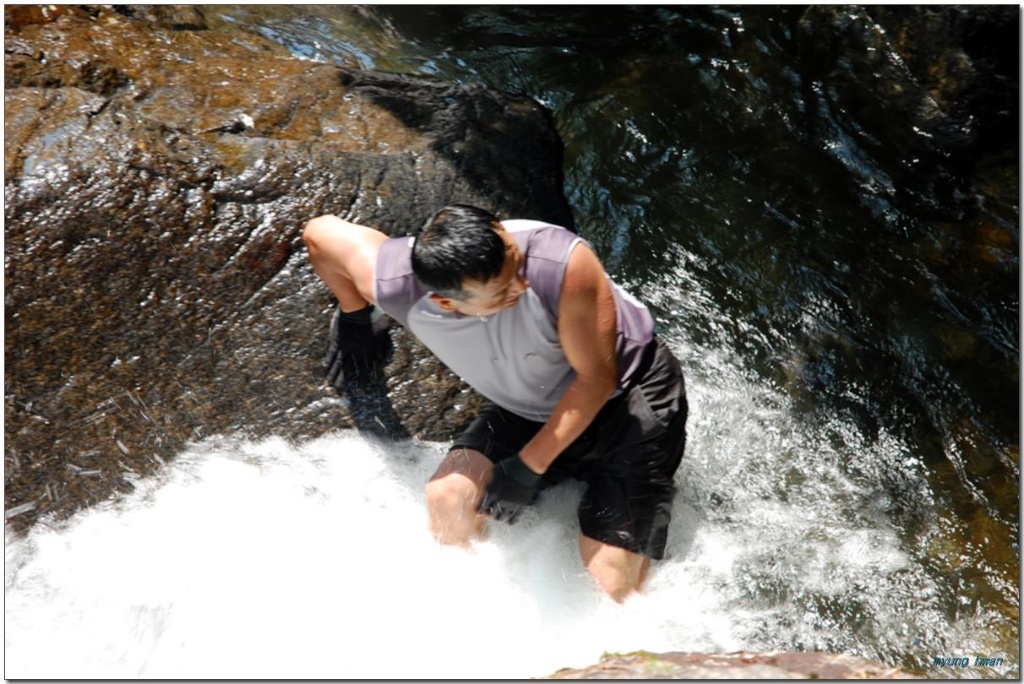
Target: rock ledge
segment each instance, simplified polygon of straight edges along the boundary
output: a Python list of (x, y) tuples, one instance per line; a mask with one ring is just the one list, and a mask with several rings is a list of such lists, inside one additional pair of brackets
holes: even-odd
[(800, 653), (775, 652), (691, 653), (682, 652), (654, 653), (638, 651), (626, 654), (606, 654), (598, 664), (579, 669), (565, 668), (550, 675), (545, 679), (762, 679), (766, 680), (789, 679), (848, 679), (852, 678), (893, 679), (910, 679), (915, 677), (882, 663), (848, 655), (810, 652)]

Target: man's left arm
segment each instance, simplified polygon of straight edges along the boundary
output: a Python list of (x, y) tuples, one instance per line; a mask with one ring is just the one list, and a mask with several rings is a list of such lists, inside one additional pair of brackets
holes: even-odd
[(548, 421), (538, 433), (520, 452), (520, 459), (535, 473), (544, 473), (558, 455), (588, 427), (615, 389), (618, 375), (616, 347), (617, 328), (615, 303), (609, 282), (601, 262), (587, 245), (579, 243), (570, 256), (560, 296), (558, 328), (559, 339), (567, 359), (576, 372), (576, 377), (555, 407)]

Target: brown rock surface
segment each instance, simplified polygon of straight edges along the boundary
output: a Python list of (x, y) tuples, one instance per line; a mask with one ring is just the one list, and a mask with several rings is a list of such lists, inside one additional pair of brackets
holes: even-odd
[(350, 425), (382, 433), (447, 439), (464, 415), (452, 407), (475, 398), (399, 329), (387, 384), (341, 399), (323, 383), (319, 362), (326, 338), (330, 296), (309, 267), (300, 233), (305, 220), (329, 212), (399, 235), (411, 232), (436, 208), (452, 201), (474, 202), (505, 216), (527, 216), (571, 224), (561, 185), (561, 145), (545, 110), (529, 98), (417, 78), (379, 74), (293, 58), (256, 35), (207, 28), (199, 9), (177, 6), (6, 6), (5, 14), (5, 516), (13, 529), (25, 530), (43, 513), (63, 515), (131, 487), (131, 480), (152, 471), (190, 440), (227, 433), (300, 439)]
[(610, 654), (605, 656), (600, 663), (586, 668), (561, 670), (545, 678), (552, 679), (759, 679), (766, 680), (789, 679), (847, 679), (851, 678), (900, 679), (913, 677), (899, 670), (877, 662), (847, 655), (822, 653), (763, 653), (739, 652), (718, 654), (673, 652), (663, 653), (636, 652), (628, 654)]

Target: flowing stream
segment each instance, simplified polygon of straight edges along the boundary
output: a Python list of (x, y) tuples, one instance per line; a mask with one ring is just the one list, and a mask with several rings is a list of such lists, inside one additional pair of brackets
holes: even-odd
[[(651, 306), (687, 374), (691, 414), (669, 542), (669, 559), (655, 565), (645, 591), (620, 607), (600, 594), (579, 564), (575, 511), (581, 492), (572, 482), (549, 492), (514, 526), (499, 525), (471, 549), (441, 548), (427, 534), (423, 485), (445, 453), (444, 443), (386, 442), (342, 431), (301, 443), (282, 435), (257, 442), (232, 434), (197, 442), (130, 494), (57, 523), (42, 521), (25, 539), (7, 535), (5, 547), (5, 675), (10, 678), (528, 678), (594, 663), (607, 651), (826, 650), (877, 659), (926, 677), (1019, 677), (1018, 538), (1016, 207), (989, 205), (988, 224), (1012, 237), (1008, 250), (991, 249), (990, 271), (966, 281), (955, 267), (975, 245), (945, 238), (902, 199), (895, 174), (851, 139), (822, 82), (808, 82), (791, 55), (788, 10), (731, 9), (653, 10), (631, 17), (524, 8), (439, 12), (311, 7), (213, 8), (222, 20), (277, 39), (300, 57), (470, 81), (529, 93), (551, 107), (566, 145), (566, 189), (580, 225), (618, 280)], [(820, 119), (812, 135), (799, 123), (815, 101)]]

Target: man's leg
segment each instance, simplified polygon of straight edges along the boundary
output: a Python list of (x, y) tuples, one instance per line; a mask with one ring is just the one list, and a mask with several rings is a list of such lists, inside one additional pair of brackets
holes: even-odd
[(606, 455), (586, 477), (588, 486), (579, 509), (581, 527), (580, 550), (584, 565), (601, 588), (619, 603), (642, 586), (649, 570), (651, 559), (663, 559), (671, 517), (671, 510), (676, 491), (674, 481), (685, 447), (687, 408), (684, 379), (678, 362), (667, 347), (658, 341), (651, 364), (639, 385), (634, 387), (615, 404), (609, 402), (606, 427), (601, 433), (595, 451)]
[(471, 540), (480, 536), (487, 516), (477, 513), (477, 509), (483, 496), (484, 489), (492, 477), (493, 465), (481, 452), (469, 449), (457, 448), (450, 451), (426, 486), (426, 493), (430, 531), (441, 544), (467, 545)]
[(648, 572), (651, 559), (622, 548), (609, 545), (580, 534), (579, 539), (579, 546), (583, 563), (600, 588), (614, 600), (621, 603), (632, 593), (639, 590)]

